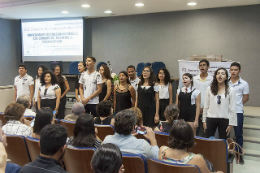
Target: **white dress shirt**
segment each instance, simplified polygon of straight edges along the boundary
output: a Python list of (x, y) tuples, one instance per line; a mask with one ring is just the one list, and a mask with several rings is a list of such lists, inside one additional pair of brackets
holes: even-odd
[(35, 82), (35, 87), (34, 96), (35, 102), (37, 102), (38, 96), (38, 92), (41, 85), (40, 79), (36, 79)]
[(166, 85), (158, 85), (159, 87), (159, 99), (169, 99), (169, 83)]
[(16, 86), (17, 92), (17, 96), (16, 100), (19, 96), (26, 95), (30, 98), (30, 85), (34, 85), (34, 81), (32, 77), (31, 76), (26, 74), (26, 75), (21, 78), (20, 75), (16, 76), (14, 80), (14, 85)]
[(32, 134), (32, 128), (26, 125), (21, 123), (20, 121), (14, 120), (9, 120), (2, 128), (5, 134), (12, 135), (19, 135), (27, 137), (27, 136), (31, 136)]

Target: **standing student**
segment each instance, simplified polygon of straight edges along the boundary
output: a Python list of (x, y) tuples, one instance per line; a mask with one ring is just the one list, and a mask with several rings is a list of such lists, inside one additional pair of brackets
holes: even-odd
[[(237, 122), (237, 126), (234, 126), (235, 134), (236, 138), (236, 142), (242, 147), (243, 147), (243, 119), (244, 121), (243, 112), (243, 106), (249, 99), (249, 87), (248, 83), (239, 76), (239, 75), (241, 71), (241, 66), (239, 63), (235, 62), (234, 61), (231, 65), (230, 70), (231, 78), (230, 76), (229, 83), (230, 87), (231, 87), (235, 90), (236, 96), (236, 104)], [(244, 161), (241, 155), (240, 158), (239, 162), (240, 164), (244, 164)], [(240, 153), (241, 153), (240, 149), (238, 149)]]
[(203, 114), (203, 126), (206, 131), (206, 137), (208, 138), (214, 135), (217, 128), (218, 128), (219, 136), (220, 139), (226, 139), (230, 132), (233, 126), (237, 126), (236, 103), (236, 99), (235, 90), (231, 87), (229, 87), (228, 76), (228, 71), (224, 68), (218, 68), (214, 74), (213, 81), (206, 91), (205, 101), (204, 105)]
[[(114, 108), (115, 112), (120, 112), (121, 110), (128, 109), (135, 105), (136, 95), (136, 93), (134, 87), (131, 85), (130, 84), (127, 72), (125, 71), (121, 71), (119, 74), (119, 78), (120, 84), (115, 86), (114, 89)], [(133, 101), (130, 100), (132, 99)]]
[(56, 118), (61, 119), (63, 119), (65, 115), (64, 113), (65, 111), (66, 99), (66, 95), (70, 89), (68, 82), (65, 76), (63, 74), (62, 76), (60, 65), (59, 67), (58, 65), (54, 67), (54, 74), (56, 75), (58, 84), (59, 85), (61, 89), (61, 93), (60, 104), (58, 112), (56, 116)]
[(138, 93), (136, 99), (136, 107), (137, 107), (142, 111), (143, 119), (143, 125), (145, 126), (152, 127), (157, 123), (159, 122), (159, 90), (158, 83), (155, 83), (153, 69), (149, 66), (145, 67), (142, 72), (141, 79), (141, 80), (138, 85)]
[(103, 101), (104, 100), (108, 100), (111, 94), (111, 83), (112, 85), (111, 78), (112, 78), (108, 66), (103, 64), (99, 69), (99, 73), (101, 74), (102, 78), (102, 91), (99, 95), (99, 102)]
[(16, 100), (19, 96), (26, 95), (30, 98), (30, 100), (31, 102), (33, 98), (34, 82), (33, 78), (31, 76), (27, 74), (27, 70), (25, 65), (21, 64), (19, 66), (19, 75), (15, 77), (14, 82), (14, 97), (13, 102), (16, 102)]
[(134, 66), (132, 65), (131, 65), (127, 67), (127, 71), (131, 85), (133, 86), (136, 92), (137, 95), (138, 84), (140, 81), (140, 80), (136, 75), (136, 71)]
[(200, 110), (201, 95), (199, 90), (194, 87), (193, 86), (193, 76), (189, 73), (185, 73), (183, 76), (183, 81), (184, 87), (181, 87), (183, 88), (177, 90), (176, 99), (176, 105), (179, 107), (180, 111), (179, 118), (177, 119), (182, 119), (186, 121), (192, 128), (194, 132), (194, 135), (196, 135), (196, 129), (198, 126), (198, 121)]
[(33, 106), (37, 109), (35, 110), (38, 110), (37, 102), (38, 94), (39, 89), (41, 85), (40, 78), (43, 72), (49, 69), (44, 65), (40, 65), (38, 68), (36, 77), (35, 82), (34, 98)]
[(82, 73), (79, 81), (80, 85), (79, 92), (80, 90), (80, 95), (83, 105), (85, 105), (85, 111), (86, 113), (90, 113), (95, 117), (97, 116), (96, 111), (96, 106), (99, 102), (99, 98), (98, 96), (102, 91), (102, 78), (100, 73), (96, 71), (95, 71), (94, 67), (96, 60), (94, 57), (87, 57), (86, 62), (87, 71)]
[(157, 81), (159, 84), (159, 116), (161, 121), (165, 121), (166, 120), (164, 114), (164, 112), (167, 106), (172, 104), (172, 86), (170, 82), (170, 75), (169, 71), (165, 68), (162, 68), (158, 71), (157, 76)]
[(58, 111), (59, 109), (61, 93), (61, 90), (58, 84), (57, 83), (57, 79), (53, 72), (51, 71), (44, 71), (40, 78), (41, 80), (41, 85), (38, 92), (38, 100), (37, 98), (38, 109), (40, 109), (42, 107), (49, 107), (54, 111)]
[(203, 137), (205, 136), (203, 128), (202, 117), (203, 110), (205, 98), (206, 91), (207, 87), (209, 87), (213, 79), (213, 76), (208, 73), (208, 70), (210, 67), (209, 61), (205, 59), (204, 59), (199, 62), (199, 66), (200, 74), (194, 77), (193, 76), (194, 87), (198, 89), (200, 91), (201, 95), (201, 104), (200, 113), (198, 121), (199, 124), (197, 129), (196, 131), (196, 135), (199, 136)]
[(80, 98), (79, 89), (80, 83), (79, 85), (79, 80), (82, 73), (85, 72), (86, 66), (87, 65), (83, 62), (79, 62), (78, 65), (78, 69), (80, 73), (80, 74), (76, 76), (75, 85), (75, 93), (76, 99), (79, 103), (81, 101)]

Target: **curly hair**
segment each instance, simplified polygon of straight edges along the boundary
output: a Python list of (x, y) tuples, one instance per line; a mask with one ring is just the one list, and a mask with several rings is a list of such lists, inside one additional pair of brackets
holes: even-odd
[(110, 70), (107, 65), (103, 64), (100, 66), (104, 68), (104, 75), (106, 79), (111, 79), (112, 78), (110, 72)]
[(133, 110), (136, 116), (136, 125), (138, 126), (142, 126), (143, 124), (143, 119), (141, 110), (137, 107), (132, 107), (131, 109)]
[(133, 130), (133, 128), (136, 123), (136, 117), (133, 110), (129, 109), (125, 109), (127, 110), (120, 111), (120, 112), (116, 114), (115, 119), (115, 132), (121, 135), (130, 135)]
[(44, 71), (40, 78), (40, 81), (43, 87), (45, 84), (46, 84), (44, 78), (46, 74), (50, 74), (51, 78), (51, 83), (52, 85), (57, 84), (57, 79), (53, 72), (49, 70), (45, 70), (47, 71)]
[(17, 103), (13, 103), (9, 104), (6, 108), (4, 112), (4, 117), (7, 121), (11, 120), (15, 120), (19, 121), (23, 115), (25, 111), (25, 107), (21, 104)]
[(96, 111), (98, 116), (101, 117), (106, 117), (110, 116), (111, 112), (112, 105), (111, 101), (107, 100), (106, 100), (99, 102), (96, 107)]
[[(149, 85), (152, 86), (155, 81), (155, 78), (153, 70), (150, 66), (145, 66), (147, 67), (144, 67), (142, 71), (145, 71), (144, 70), (145, 68), (149, 68), (150, 74), (149, 81)], [(139, 85), (143, 85), (144, 83), (143, 72), (142, 72), (142, 76), (141, 74)]]
[(175, 122), (172, 127), (169, 134), (169, 139), (168, 143), (170, 148), (178, 149), (181, 150), (191, 148), (194, 146), (194, 135), (193, 131), (191, 127), (186, 121), (182, 120), (179, 120)]
[(228, 73), (226, 69), (224, 68), (219, 68), (215, 71), (214, 75), (213, 80), (210, 87), (211, 87), (211, 91), (213, 95), (217, 95), (218, 93), (218, 82), (216, 77), (219, 70), (224, 70), (226, 75), (225, 86), (225, 97), (226, 97), (228, 93), (229, 95), (229, 90), (228, 77)]
[(174, 104), (170, 104), (172, 105), (168, 105), (165, 110), (164, 113), (164, 115), (166, 119), (170, 125), (173, 125), (173, 121), (177, 119), (179, 114), (179, 108)]
[(164, 73), (165, 74), (164, 83), (166, 86), (169, 82), (170, 84), (170, 75), (169, 71), (165, 68), (163, 68), (159, 69), (159, 71), (157, 73), (156, 78), (157, 82), (160, 82), (159, 75), (160, 71), (162, 70)]

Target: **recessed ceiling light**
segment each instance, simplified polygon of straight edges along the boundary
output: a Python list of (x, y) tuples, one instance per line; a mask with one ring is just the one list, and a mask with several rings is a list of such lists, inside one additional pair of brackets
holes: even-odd
[(87, 4), (83, 4), (83, 5), (80, 6), (86, 8), (90, 7), (91, 6)]
[(66, 14), (70, 13), (67, 11), (62, 11), (61, 13)]
[(143, 6), (145, 5), (142, 3), (137, 3), (134, 5), (140, 7)]
[(195, 2), (190, 2), (186, 5), (193, 6), (198, 4)]
[(110, 10), (106, 10), (108, 11), (105, 11), (103, 12), (108, 14), (113, 12)]

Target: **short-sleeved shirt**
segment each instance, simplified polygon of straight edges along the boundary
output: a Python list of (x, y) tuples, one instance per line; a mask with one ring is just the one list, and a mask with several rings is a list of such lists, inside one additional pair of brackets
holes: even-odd
[(159, 99), (169, 99), (169, 83), (166, 85), (158, 85), (159, 87)]
[[(190, 87), (187, 88), (187, 93), (191, 93), (189, 92), (193, 91), (191, 95), (191, 105), (194, 105), (196, 103), (196, 99), (197, 97), (200, 93), (201, 92), (197, 89), (193, 87), (192, 88)], [(185, 91), (186, 87), (183, 87), (181, 90), (181, 91), (185, 93), (186, 91), (186, 89)], [(180, 89), (178, 89), (177, 92), (178, 96), (180, 94)]]
[(137, 91), (138, 87), (138, 83), (140, 82), (140, 79), (137, 77), (133, 80), (130, 79), (130, 82), (132, 86), (133, 86), (136, 91)]
[[(98, 84), (102, 84), (102, 77), (100, 73), (96, 71), (90, 74), (88, 74), (88, 71), (82, 73), (80, 79), (79, 78), (79, 83), (83, 85), (84, 98), (88, 98), (90, 96), (95, 92), (97, 91), (97, 86)], [(97, 94), (97, 96), (89, 100), (88, 104), (98, 104), (99, 102), (99, 97)]]
[(245, 94), (249, 94), (249, 86), (247, 82), (241, 78), (239, 78), (239, 79), (234, 85), (230, 79), (229, 83), (230, 87), (231, 87), (235, 90), (236, 96), (236, 112), (239, 113), (243, 113), (243, 95)]
[[(155, 86), (154, 84), (153, 88), (155, 92), (159, 92), (159, 85), (157, 85)], [(152, 86), (141, 86), (142, 89), (146, 88), (144, 89), (148, 89)]]
[(16, 76), (14, 80), (14, 85), (16, 86), (17, 92), (17, 96), (16, 100), (19, 96), (26, 95), (30, 98), (30, 85), (34, 85), (34, 81), (32, 77), (29, 75), (27, 74), (21, 78), (20, 75)]
[(36, 79), (35, 82), (35, 89), (34, 96), (35, 102), (37, 102), (38, 96), (38, 92), (41, 85), (40, 79)]
[(58, 84), (53, 84), (55, 85), (50, 85), (46, 90), (46, 86), (44, 85), (39, 88), (40, 92), (41, 99), (56, 99), (56, 97), (55, 90), (59, 88), (60, 88)]
[(23, 124), (19, 121), (15, 120), (9, 120), (2, 128), (5, 134), (12, 135), (19, 135), (27, 137), (28, 136), (32, 136), (32, 131), (31, 127), (27, 126), (28, 125)]

